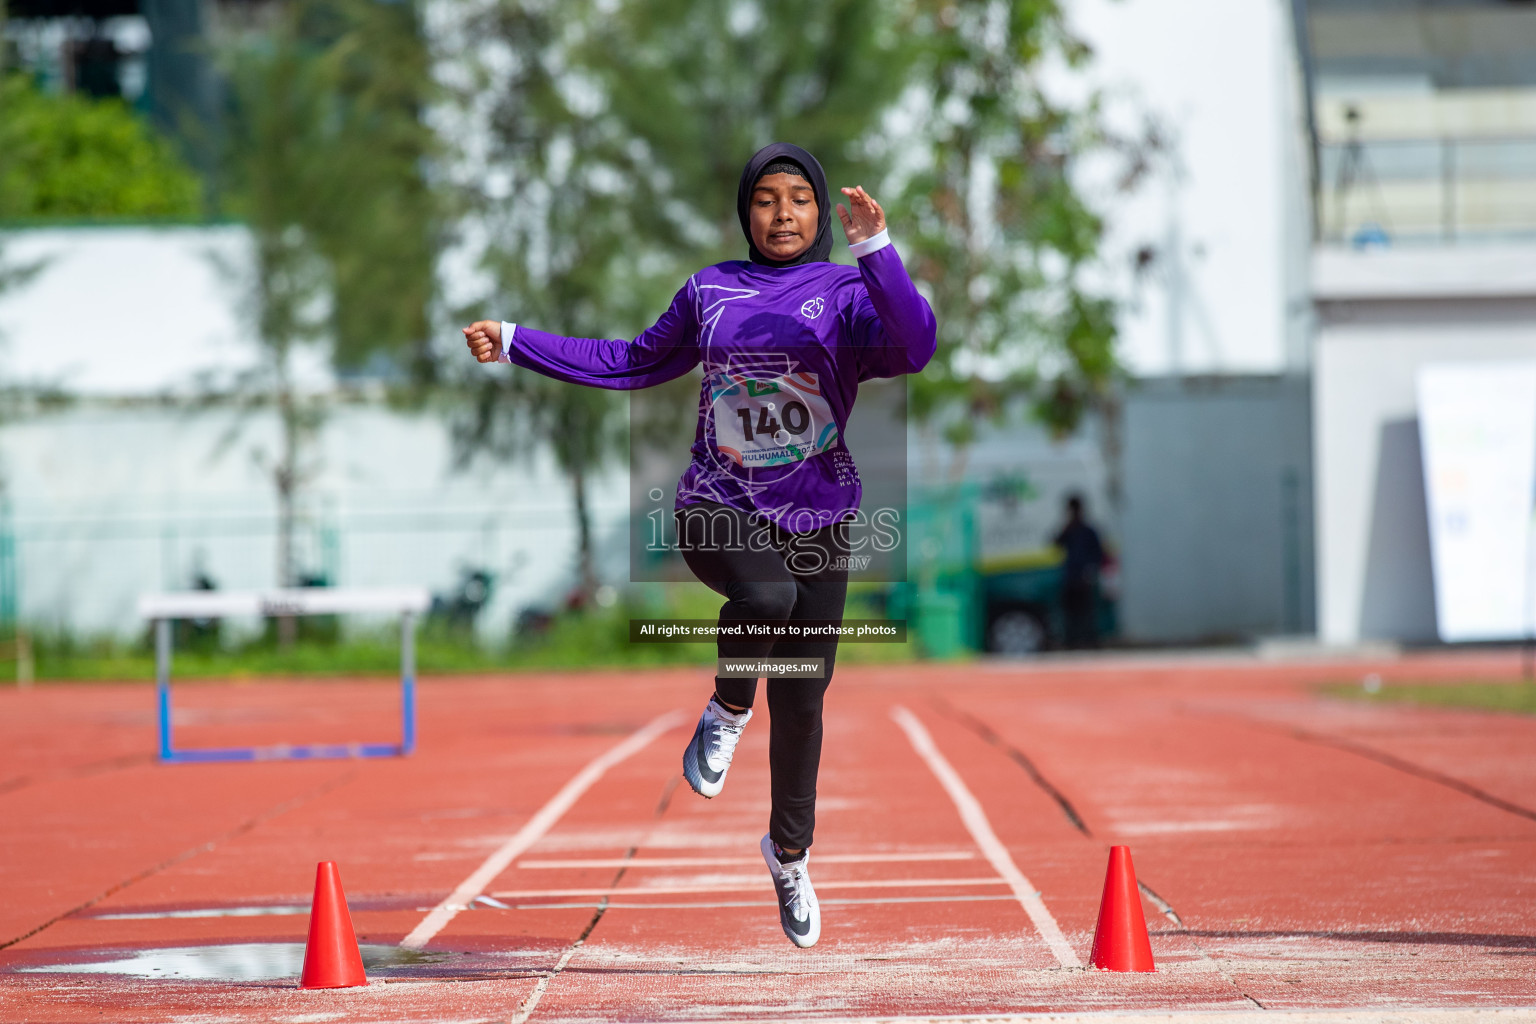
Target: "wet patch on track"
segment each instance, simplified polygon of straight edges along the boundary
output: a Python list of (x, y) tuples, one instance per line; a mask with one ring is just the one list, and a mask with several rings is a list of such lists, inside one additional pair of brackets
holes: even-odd
[[(296, 979), (302, 969), (305, 949), (304, 943), (236, 943), (230, 944), (94, 952), (88, 957), (59, 962), (15, 967), (16, 973), (83, 974), (106, 974), (137, 978), (230, 982), (265, 982)], [(364, 965), (371, 978), (376, 975), (409, 975), (413, 968), (447, 964), (461, 955), (452, 953), (409, 950), (394, 946), (364, 944), (360, 948)]]

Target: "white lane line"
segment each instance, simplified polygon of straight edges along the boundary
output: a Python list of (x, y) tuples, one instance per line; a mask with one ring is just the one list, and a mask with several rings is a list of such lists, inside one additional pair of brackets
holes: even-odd
[(567, 949), (550, 972), (540, 977), (533, 989), (510, 1019), (509, 1024), (525, 1024), (537, 1007), (551, 981), (563, 971), (570, 960), (584, 943), (584, 939), (579, 938)]
[[(509, 910), (556, 909), (685, 909), (689, 910), (723, 908), (758, 907), (773, 907), (778, 905), (774, 899), (762, 900), (658, 902), (621, 902), (612, 901), (590, 902), (518, 903), (498, 908)], [(923, 903), (953, 903), (995, 901), (1015, 902), (1015, 897), (1010, 894), (988, 894), (984, 895), (954, 895), (919, 897), (847, 898), (818, 899), (822, 905), (885, 905)]]
[(400, 944), (405, 948), (421, 949), (517, 858), (534, 845), (607, 770), (641, 750), (656, 738), (685, 720), (681, 712), (671, 711), (658, 717), (588, 764), (559, 790), (519, 831), (494, 852), (419, 923)]
[(311, 913), (312, 907), (305, 905), (275, 905), (192, 909), (175, 911), (112, 913), (93, 915), (81, 915), (76, 919), (97, 921), (126, 920), (189, 919), (235, 917), (274, 916), (294, 916)]
[[(1417, 1024), (1536, 1024), (1536, 1010), (1525, 1008), (1417, 1008), (1407, 1011), (1400, 1009), (1346, 1009), (1324, 1010), (1290, 1009), (1256, 1012), (1253, 1008), (1238, 1010), (1137, 1011), (1129, 1010), (1030, 1012), (1012, 1012), (934, 1016), (816, 1017), (815, 1024), (1042, 1024), (1047, 1021), (1078, 1024), (1172, 1024), (1176, 1022), (1198, 1022), (1202, 1024), (1251, 1024), (1259, 1017), (1291, 1024), (1394, 1024), (1411, 1018)], [(690, 1024), (739, 1024), (744, 1018), (706, 1018), (690, 1018)]]
[[(765, 873), (761, 880), (726, 883), (661, 886), (632, 886), (621, 888), (577, 888), (497, 891), (490, 894), (497, 900), (589, 896), (638, 896), (773, 890), (771, 878)], [(819, 880), (815, 883), (818, 889), (871, 889), (882, 888), (1000, 886), (1011, 884), (1003, 878), (988, 877), (982, 878), (928, 879), (895, 879), (832, 881)]]
[(983, 809), (959, 775), (937, 748), (930, 734), (919, 720), (905, 707), (899, 705), (892, 707), (891, 716), (906, 734), (915, 751), (922, 757), (948, 794), (977, 845), (999, 875), (1006, 880), (1043, 939), (1063, 967), (1082, 967), (1081, 962), (1069, 944), (1034, 886), (1016, 865), (1005, 847), (997, 837)]
[[(638, 857), (631, 859), (611, 858), (523, 859), (516, 864), (517, 869), (576, 869), (593, 868), (762, 866), (762, 857)], [(834, 864), (899, 863), (918, 860), (925, 861), (956, 861), (977, 859), (974, 851), (940, 851), (936, 852), (914, 851), (909, 853), (845, 854), (819, 854), (815, 857), (817, 865)]]

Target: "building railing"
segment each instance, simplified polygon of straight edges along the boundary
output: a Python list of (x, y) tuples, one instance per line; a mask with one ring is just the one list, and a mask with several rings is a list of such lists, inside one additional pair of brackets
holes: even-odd
[(1319, 149), (1318, 228), (1322, 243), (1356, 245), (1434, 245), (1536, 239), (1536, 136), (1532, 137), (1361, 139), (1323, 142)]

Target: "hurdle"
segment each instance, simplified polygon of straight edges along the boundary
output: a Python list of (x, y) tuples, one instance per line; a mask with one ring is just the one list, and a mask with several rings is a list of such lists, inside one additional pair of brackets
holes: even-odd
[[(430, 596), (423, 588), (311, 588), (237, 592), (200, 591), (142, 594), (138, 602), (139, 616), (154, 623), (158, 703), (159, 761), (175, 763), (394, 757), (408, 755), (414, 750), (416, 738), (415, 699), (415, 619), (430, 606)], [(399, 743), (283, 744), (267, 747), (179, 749), (173, 743), (171, 684), (172, 625), (175, 620), (248, 616), (279, 617), (350, 612), (399, 614), (400, 618), (401, 659), (401, 737)]]

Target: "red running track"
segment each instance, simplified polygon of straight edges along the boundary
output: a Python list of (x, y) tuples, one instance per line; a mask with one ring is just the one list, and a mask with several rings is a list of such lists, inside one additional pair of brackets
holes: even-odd
[[(803, 952), (784, 940), (757, 847), (768, 812), (767, 721), (750, 725), (723, 795), (706, 802), (679, 785), (680, 751), (710, 685), (702, 671), (427, 680), (420, 688), (420, 752), (395, 761), (160, 766), (155, 761), (151, 686), (52, 686), (0, 695), (0, 1021), (642, 1020), (866, 1018), (1203, 1011), (1211, 1021), (1273, 1009), (1329, 1020), (1535, 1020), (1536, 968), (1536, 718), (1359, 704), (1318, 695), (1323, 680), (1515, 676), (1512, 655), (1327, 665), (1198, 659), (841, 670), (830, 695), (813, 874), (824, 909), (822, 942)], [(394, 687), (384, 681), (182, 686), (177, 741), (189, 745), (375, 739), (394, 729)], [(350, 991), (301, 992), (294, 988), (316, 860), (338, 861), (374, 984)], [(1132, 976), (1084, 970), (1109, 845), (1132, 847), (1159, 972)], [(984, 821), (963, 817), (956, 785), (972, 795)]]

